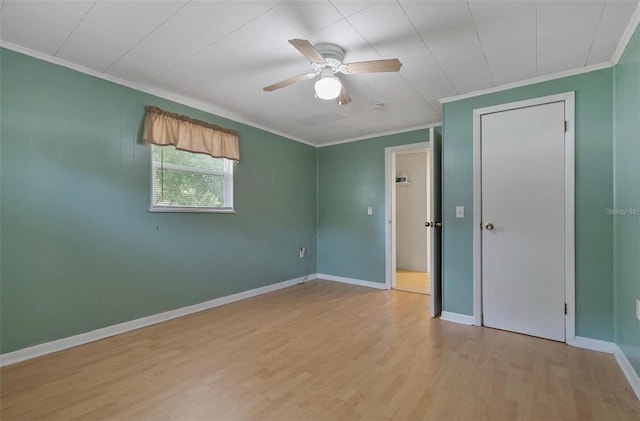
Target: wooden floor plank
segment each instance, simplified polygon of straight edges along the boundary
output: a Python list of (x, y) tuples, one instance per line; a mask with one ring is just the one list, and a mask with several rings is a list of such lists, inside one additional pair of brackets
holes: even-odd
[(540, 420), (547, 419), (640, 420), (640, 404), (611, 355), (571, 347), (560, 343), (492, 329), (465, 326), (429, 318), (429, 296), (398, 291), (382, 291), (325, 281), (315, 281), (141, 329), (0, 369), (0, 419), (5, 420), (129, 419), (322, 420), (423, 419), (507, 419)]
[(405, 291), (426, 294), (430, 294), (430, 274), (426, 272), (420, 272), (397, 269), (396, 274), (395, 289)]

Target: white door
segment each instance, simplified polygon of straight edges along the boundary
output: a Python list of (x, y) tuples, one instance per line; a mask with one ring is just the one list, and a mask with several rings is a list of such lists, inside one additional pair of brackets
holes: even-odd
[(565, 341), (565, 191), (565, 146), (565, 103), (562, 101), (481, 115), (481, 193), (482, 235), (481, 260), (483, 325), (560, 341)]
[(429, 156), (430, 161), (428, 167), (429, 167), (430, 193), (429, 203), (430, 209), (430, 247), (430, 280), (431, 304), (430, 309), (431, 313), (431, 317), (436, 317), (441, 313), (442, 303), (442, 283), (441, 260), (442, 234), (441, 223), (442, 219), (441, 204), (441, 155), (442, 137), (434, 128), (430, 128), (431, 150)]

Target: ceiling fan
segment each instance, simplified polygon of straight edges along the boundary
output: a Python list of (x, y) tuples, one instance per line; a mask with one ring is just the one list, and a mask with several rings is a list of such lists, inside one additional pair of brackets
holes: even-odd
[(264, 91), (272, 91), (303, 81), (308, 80), (320, 75), (314, 86), (316, 95), (319, 99), (331, 100), (337, 98), (338, 105), (344, 105), (352, 101), (340, 79), (335, 75), (338, 73), (347, 74), (382, 72), (398, 72), (403, 64), (397, 59), (378, 60), (349, 63), (343, 63), (345, 52), (341, 47), (333, 44), (320, 44), (316, 46), (306, 39), (293, 39), (288, 41), (306, 57), (311, 61), (311, 72), (293, 77), (268, 86), (263, 88)]

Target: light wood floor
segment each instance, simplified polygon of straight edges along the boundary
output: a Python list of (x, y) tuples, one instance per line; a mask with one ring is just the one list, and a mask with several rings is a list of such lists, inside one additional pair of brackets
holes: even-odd
[(501, 331), (460, 325), (428, 317), (429, 296), (398, 291), (382, 291), (325, 281), (312, 282), (170, 321), (1, 369), (1, 420), (68, 419), (285, 420), (462, 419), (578, 419), (587, 420), (640, 419), (640, 405), (611, 355), (575, 348), (559, 343)]
[(430, 282), (429, 273), (425, 272), (419, 272), (403, 270), (396, 270), (396, 280), (395, 289), (424, 294), (430, 294)]

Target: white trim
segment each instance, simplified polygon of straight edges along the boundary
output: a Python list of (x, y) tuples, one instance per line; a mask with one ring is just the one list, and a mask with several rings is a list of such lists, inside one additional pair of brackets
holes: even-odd
[(391, 288), (395, 287), (395, 278), (394, 274), (395, 270), (395, 253), (391, 252), (396, 249), (393, 244), (393, 238), (392, 234), (395, 230), (391, 223), (395, 220), (394, 210), (395, 208), (395, 183), (391, 183), (391, 177), (395, 170), (395, 161), (390, 154), (385, 149), (385, 217), (384, 221), (385, 227), (385, 284), (387, 288)]
[(565, 319), (565, 338), (575, 337), (575, 219), (575, 120), (575, 92), (568, 92), (565, 101), (565, 119), (567, 126), (565, 132), (565, 219), (564, 223), (565, 229), (565, 302), (567, 305), (567, 313)]
[(474, 325), (474, 317), (472, 316), (444, 311), (441, 311), (440, 318), (442, 320), (456, 323), (466, 325)]
[(613, 67), (614, 65), (611, 61), (590, 65), (582, 68), (574, 69), (556, 73), (501, 85), (489, 88), (449, 97), (439, 99), (442, 104), (489, 94), (525, 86), (553, 80), (582, 74)]
[(88, 332), (36, 345), (0, 355), (0, 366), (5, 366), (77, 346), (130, 331), (138, 329), (187, 315), (267, 293), (302, 283), (309, 279), (309, 275), (241, 292), (173, 310), (109, 326)]
[(426, 141), (408, 144), (398, 145), (400, 146), (386, 147), (385, 149), (385, 153), (389, 152), (398, 153), (406, 153), (419, 152), (423, 152), (431, 147), (430, 141), (426, 139)]
[(253, 122), (247, 119), (241, 115), (224, 109), (209, 103), (198, 100), (190, 97), (184, 96), (159, 88), (132, 82), (104, 73), (52, 56), (6, 41), (0, 39), (0, 47), (33, 57), (50, 63), (64, 67), (104, 80), (152, 95), (178, 103), (227, 119), (277, 135), (287, 139), (302, 143), (310, 146), (317, 147), (317, 145), (308, 141), (301, 139)]
[(565, 118), (568, 123), (565, 135), (565, 278), (565, 301), (567, 305), (567, 313), (565, 319), (565, 340), (575, 337), (575, 92), (564, 93), (482, 108), (474, 109), (473, 114), (473, 234), (474, 302), (474, 324), (482, 325), (481, 243), (481, 232), (480, 228), (481, 220), (481, 150), (480, 146), (481, 134), (480, 117), (485, 114), (550, 103), (564, 101), (565, 105)]
[(479, 229), (481, 225), (481, 152), (480, 143), (481, 133), (480, 116), (474, 109), (473, 120), (473, 217), (472, 215), (473, 223), (472, 227), (473, 231), (473, 306), (474, 324), (477, 326), (482, 326), (482, 299), (481, 276), (482, 271), (481, 260), (481, 237)]
[(601, 340), (584, 337), (575, 336), (570, 338), (568, 337), (566, 341), (567, 345), (580, 348), (607, 353), (614, 354), (616, 350), (617, 346), (615, 343)]
[(623, 54), (627, 46), (634, 34), (636, 30), (640, 24), (640, 2), (636, 8), (622, 36), (612, 57), (611, 61), (613, 65), (617, 65)]
[(602, 352), (613, 354), (621, 370), (625, 376), (629, 384), (639, 400), (640, 400), (640, 377), (633, 367), (620, 347), (616, 343), (583, 337), (573, 337), (571, 338), (567, 338), (567, 344), (571, 346)]
[[(387, 289), (395, 287), (395, 278), (396, 264), (395, 259), (396, 251), (395, 234), (396, 230), (395, 221), (395, 191), (396, 187), (395, 178), (395, 156), (399, 153), (405, 153), (415, 151), (422, 151), (429, 150), (431, 146), (430, 140), (424, 142), (414, 143), (385, 148), (385, 284)], [(431, 135), (432, 127), (429, 132)]]
[(614, 355), (622, 371), (634, 392), (640, 401), (640, 377), (631, 364), (624, 353), (618, 345), (615, 345)]
[(151, 206), (148, 210), (148, 212), (155, 213), (213, 213), (234, 214), (236, 213), (235, 209), (231, 208), (219, 208), (197, 207), (190, 207), (168, 206)]
[(0, 39), (0, 47), (64, 67), (107, 81), (194, 108), (227, 119), (277, 135), (287, 139), (302, 143), (315, 148), (351, 142), (413, 131), (442, 125), (442, 122), (433, 123), (401, 129), (351, 138), (320, 144), (302, 139), (251, 121), (240, 114), (226, 110), (213, 104), (178, 94), (162, 89), (139, 83), (132, 82), (98, 71), (25, 47)]
[(413, 131), (422, 130), (428, 129), (432, 127), (439, 127), (443, 125), (441, 121), (439, 122), (431, 123), (423, 125), (379, 133), (363, 136), (341, 140), (318, 144), (314, 146), (316, 146), (319, 148), (341, 144), (346, 143), (354, 142), (364, 140), (369, 140), (374, 138), (409, 132)]
[(344, 277), (318, 273), (316, 279), (321, 280), (339, 282), (349, 284), (378, 289), (384, 290), (389, 289), (385, 283), (381, 283)]
[[(427, 147), (423, 148), (406, 150), (402, 150), (395, 152), (396, 157), (398, 156), (415, 154), (416, 153), (427, 153), (430, 151), (430, 147)], [(408, 184), (412, 184), (409, 182), (404, 182), (400, 183), (396, 183), (399, 185)], [(429, 128), (429, 134), (433, 129), (434, 128)], [(430, 134), (428, 138), (431, 138)]]

